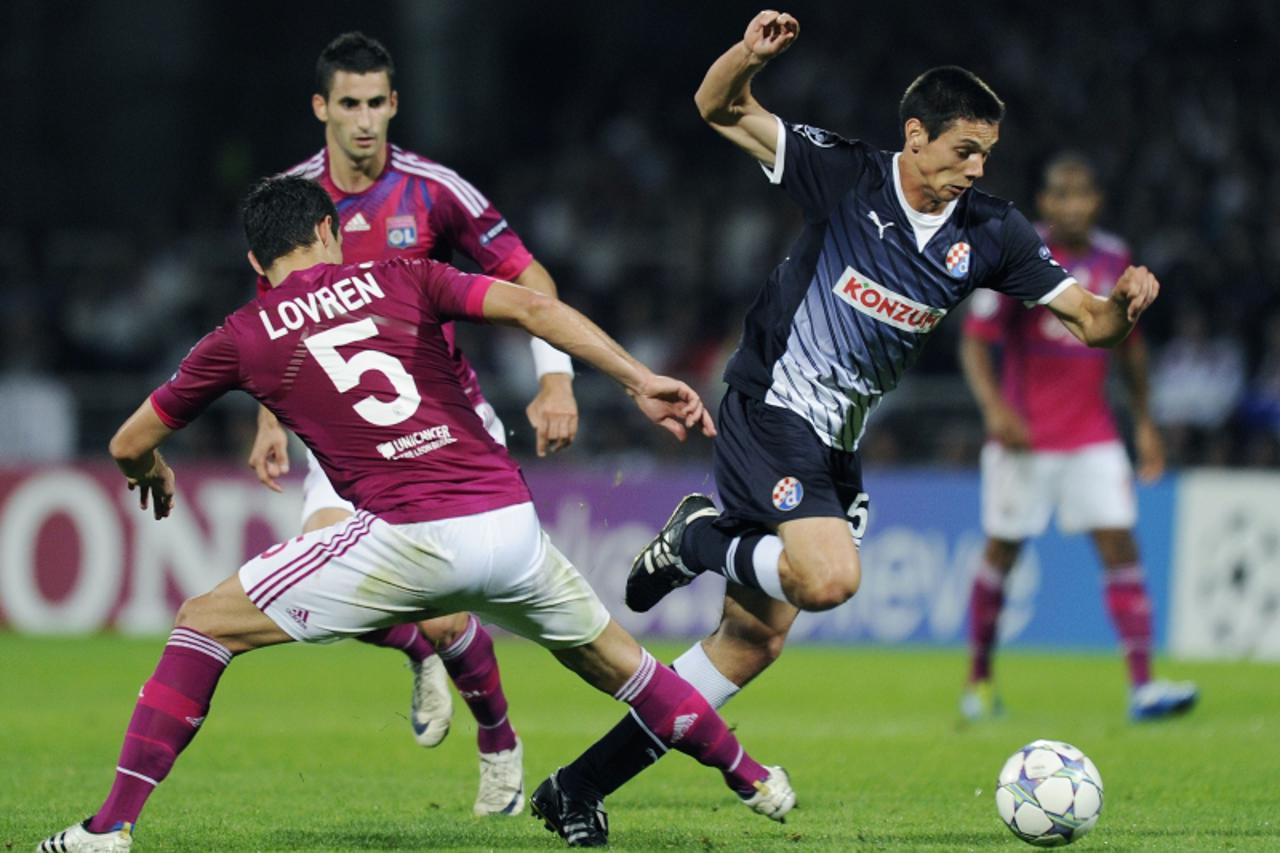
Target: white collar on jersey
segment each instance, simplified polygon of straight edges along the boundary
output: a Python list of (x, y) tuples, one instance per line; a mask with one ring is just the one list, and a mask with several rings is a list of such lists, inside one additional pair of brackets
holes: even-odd
[(916, 210), (907, 202), (902, 187), (899, 163), (901, 152), (893, 154), (893, 181), (897, 200), (911, 225), (916, 239), (918, 251), (922, 252), (929, 241), (949, 218), (959, 199), (953, 200), (938, 214), (927, 214)]

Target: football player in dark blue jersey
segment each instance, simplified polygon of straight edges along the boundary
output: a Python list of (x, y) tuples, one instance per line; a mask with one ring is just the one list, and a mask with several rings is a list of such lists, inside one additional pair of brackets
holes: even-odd
[[(706, 570), (728, 578), (722, 621), (714, 632), (675, 660), (675, 669), (718, 708), (777, 658), (797, 613), (830, 609), (850, 599), (860, 584), (859, 542), (865, 531), (869, 498), (863, 490), (857, 447), (870, 413), (916, 359), (933, 329), (977, 286), (1048, 307), (1078, 339), (1092, 346), (1112, 346), (1123, 340), (1160, 288), (1149, 270), (1129, 267), (1107, 297), (1092, 296), (1055, 262), (1033, 227), (1011, 204), (974, 189), (998, 140), (1005, 105), (981, 79), (955, 66), (930, 69), (910, 84), (900, 104), (903, 148), (893, 153), (807, 125), (786, 123), (764, 108), (750, 93), (753, 75), (795, 42), (800, 24), (788, 14), (765, 10), (751, 20), (743, 39), (714, 62), (694, 97), (700, 113), (715, 130), (759, 162), (771, 182), (780, 185), (805, 214), (805, 228), (785, 261), (776, 268), (747, 314), (742, 340), (725, 373), (729, 388), (719, 413), (714, 466), (723, 512), (702, 494), (685, 497), (654, 541), (636, 559), (627, 582), (627, 604), (641, 612)], [(535, 811), (574, 845), (606, 841), (602, 799), (658, 757), (652, 737), (630, 716), (573, 763), (551, 775), (533, 795)]]

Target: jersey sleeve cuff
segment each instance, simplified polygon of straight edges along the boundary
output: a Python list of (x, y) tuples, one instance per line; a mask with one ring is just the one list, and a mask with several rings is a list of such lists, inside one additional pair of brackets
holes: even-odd
[(465, 312), (467, 316), (480, 320), (484, 319), (483, 307), (485, 296), (496, 279), (488, 276), (476, 276), (477, 280), (468, 291), (465, 304)]
[(777, 126), (775, 158), (772, 169), (761, 161), (760, 165), (771, 184), (777, 185), (782, 182), (784, 170), (787, 134), (785, 125), (780, 117), (774, 116)]
[(1077, 280), (1074, 277), (1068, 276), (1048, 292), (1037, 300), (1033, 301), (1024, 302), (1024, 305), (1029, 308), (1038, 305), (1047, 305), (1055, 299), (1063, 292), (1071, 286), (1077, 284)]
[(498, 279), (514, 282), (532, 263), (534, 259), (532, 255), (522, 244), (510, 253), (491, 269), (486, 270), (486, 274)]
[(150, 394), (149, 401), (153, 410), (164, 425), (170, 429), (177, 430), (184, 428), (187, 424), (187, 421), (177, 418), (170, 414), (162, 407), (157, 398), (159, 390)]

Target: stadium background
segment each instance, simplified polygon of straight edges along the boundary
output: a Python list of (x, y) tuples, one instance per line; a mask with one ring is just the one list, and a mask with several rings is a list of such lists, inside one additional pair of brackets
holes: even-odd
[[(162, 629), (174, 604), (232, 570), (244, 553), (293, 531), (295, 504), (262, 491), (242, 468), (252, 430), (252, 401), (230, 398), (171, 443), (189, 517), (155, 527), (134, 510), (101, 460), (108, 435), (200, 335), (252, 292), (234, 207), (249, 181), (310, 156), (323, 140), (309, 107), (315, 54), (336, 32), (357, 27), (384, 40), (397, 60), (401, 108), (391, 138), (459, 170), (495, 201), (556, 278), (562, 293), (656, 368), (689, 378), (713, 399), (744, 308), (798, 229), (797, 212), (697, 118), (690, 97), (709, 61), (740, 35), (754, 4), (425, 2), (252, 4), (11, 0), (3, 9), (0, 70), (10, 99), (1, 140), (0, 290), (0, 619), (27, 630)], [(1098, 160), (1109, 197), (1104, 219), (1163, 280), (1163, 297), (1142, 324), (1153, 347), (1153, 404), (1170, 443), (1172, 474), (1143, 493), (1141, 539), (1155, 585), (1162, 641), (1177, 632), (1190, 653), (1280, 656), (1280, 489), (1273, 477), (1280, 460), (1280, 208), (1280, 114), (1270, 93), (1280, 8), (1262, 0), (1228, 4), (1074, 3), (791, 5), (804, 27), (800, 43), (757, 81), (761, 100), (782, 115), (897, 148), (896, 99), (918, 71), (951, 61), (976, 69), (1010, 107), (984, 188), (1030, 209), (1040, 164), (1066, 146)], [(866, 586), (852, 606), (801, 633), (820, 639), (957, 643), (977, 533), (976, 464), (982, 424), (954, 364), (958, 319), (945, 324), (915, 372), (876, 414), (864, 449), (874, 504)], [(583, 416), (579, 444), (553, 463), (529, 466), (551, 529), (605, 590), (676, 494), (705, 482), (707, 444), (676, 445), (645, 426), (603, 379), (584, 371), (576, 385)], [(1005, 627), (1026, 643), (1110, 646), (1087, 544), (1048, 536), (1028, 557), (1025, 609)], [(522, 411), (534, 386), (523, 337), (486, 328), (464, 336), (485, 388), (507, 423), (516, 456), (528, 461), (531, 439)], [(696, 633), (714, 611), (714, 582), (702, 581), (691, 597), (631, 626), (647, 632)]]
[[(799, 227), (791, 205), (697, 119), (690, 98), (709, 62), (740, 35), (756, 4), (625, 0), (537, 3), (492, 0), (250, 3), (213, 0), (8, 0), (0, 6), (0, 188), (0, 755), (0, 844), (18, 850), (87, 813), (106, 791), (121, 732), (177, 603), (230, 573), (245, 555), (297, 530), (298, 488), (281, 498), (261, 488), (245, 468), (253, 405), (231, 398), (172, 443), (180, 509), (159, 525), (139, 511), (104, 454), (110, 432), (207, 329), (252, 292), (234, 207), (249, 181), (313, 154), (323, 136), (309, 109), (315, 55), (335, 33), (358, 27), (384, 40), (397, 58), (402, 105), (391, 138), (457, 169), (493, 198), (556, 277), (563, 294), (656, 366), (694, 378), (711, 397), (744, 307)], [(897, 147), (896, 98), (919, 70), (951, 61), (975, 68), (1010, 108), (984, 187), (1029, 209), (1040, 163), (1066, 145), (1096, 157), (1110, 197), (1104, 218), (1162, 278), (1164, 295), (1142, 323), (1156, 357), (1156, 394), (1174, 465), (1162, 482), (1141, 491), (1141, 541), (1156, 604), (1161, 676), (1196, 680), (1205, 696), (1194, 715), (1165, 725), (1125, 726), (1122, 663), (1100, 603), (1097, 566), (1084, 539), (1044, 536), (1016, 572), (1003, 629), (1016, 646), (997, 665), (1008, 717), (958, 731), (966, 590), (979, 544), (976, 461), (982, 426), (954, 363), (958, 316), (943, 325), (921, 365), (873, 419), (866, 451), (873, 503), (863, 589), (845, 608), (800, 622), (783, 660), (729, 706), (726, 717), (753, 751), (792, 770), (803, 802), (784, 827), (748, 819), (693, 761), (668, 760), (609, 798), (616, 850), (1014, 849), (991, 804), (992, 779), (1010, 751), (1037, 737), (1063, 738), (1087, 749), (1107, 779), (1107, 808), (1090, 843), (1114, 850), (1280, 849), (1274, 758), (1280, 630), (1280, 207), (1280, 112), (1274, 94), (1280, 3), (990, 1), (982, 4), (797, 2), (801, 42), (759, 80), (757, 92), (779, 114)], [(469, 821), (475, 779), (474, 724), (459, 706), (454, 735), (436, 751), (411, 747), (405, 722), (407, 678), (396, 656), (348, 643), (247, 656), (222, 683), (208, 724), (143, 814), (140, 850), (560, 849), (535, 821)], [(542, 517), (609, 604), (668, 661), (715, 617), (718, 581), (705, 577), (640, 620), (621, 608), (621, 571), (683, 492), (706, 487), (707, 443), (680, 446), (642, 425), (617, 391), (585, 371), (576, 382), (583, 420), (579, 444), (558, 460), (528, 467)], [(577, 683), (529, 644), (499, 638), (499, 655), (531, 785), (617, 720), (617, 704)], [(524, 340), (484, 328), (466, 340), (522, 462), (531, 455), (522, 409), (533, 387)]]

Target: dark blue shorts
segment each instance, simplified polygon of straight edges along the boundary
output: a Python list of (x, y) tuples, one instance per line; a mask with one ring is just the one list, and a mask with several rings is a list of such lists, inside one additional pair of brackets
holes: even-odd
[(797, 518), (818, 517), (849, 518), (855, 540), (860, 542), (866, 527), (869, 498), (863, 489), (859, 454), (830, 448), (821, 442), (811, 426), (802, 417), (784, 408), (769, 406), (730, 387), (721, 404), (717, 424), (718, 435), (714, 442), (714, 475), (724, 511), (716, 525), (727, 532), (763, 526), (774, 530), (780, 523)]

